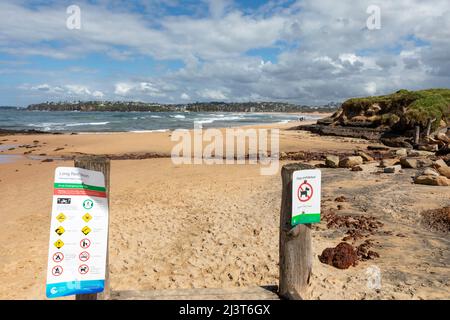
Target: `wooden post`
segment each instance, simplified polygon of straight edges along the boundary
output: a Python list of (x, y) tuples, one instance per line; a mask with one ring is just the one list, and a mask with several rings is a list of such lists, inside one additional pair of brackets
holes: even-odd
[(436, 121), (437, 119), (435, 118), (431, 119), (431, 117), (428, 121), (427, 126), (426, 137), (429, 137), (431, 133), (431, 129), (432, 123)]
[(419, 144), (420, 140), (420, 126), (415, 126), (415, 133), (414, 142), (417, 146)]
[(282, 197), (280, 217), (279, 267), (279, 293), (280, 297), (288, 299), (304, 299), (306, 296), (306, 292), (310, 279), (312, 268), (312, 257), (311, 228), (311, 224), (303, 224), (291, 227), (292, 209), (292, 184), (293, 172), (297, 170), (314, 169), (315, 167), (307, 164), (299, 163), (294, 163), (283, 166), (281, 171), (282, 179)]
[[(109, 209), (110, 174), (110, 161), (108, 158), (100, 156), (83, 156), (75, 159), (74, 162), (74, 166), (80, 168), (102, 172), (105, 177), (105, 181), (106, 193), (108, 201), (108, 207)], [(76, 300), (98, 300), (96, 299), (104, 300), (108, 299), (110, 295), (109, 290), (109, 244), (107, 244), (106, 270), (105, 279), (105, 288), (103, 293), (97, 294), (82, 294), (76, 295)], [(109, 228), (108, 230), (108, 243), (109, 241)], [(108, 225), (110, 219), (108, 217)]]

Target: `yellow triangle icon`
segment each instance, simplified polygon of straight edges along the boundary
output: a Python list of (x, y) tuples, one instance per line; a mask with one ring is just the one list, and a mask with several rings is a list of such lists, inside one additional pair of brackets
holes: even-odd
[(62, 213), (60, 213), (56, 218), (61, 224), (66, 218), (66, 216)]
[(91, 229), (87, 226), (86, 226), (80, 230), (84, 233), (82, 234), (88, 235), (91, 231)]
[(63, 247), (64, 243), (62, 240), (59, 239), (54, 243), (55, 247), (59, 249)]
[(92, 217), (89, 213), (85, 213), (87, 214), (83, 215), (82, 219), (86, 222), (89, 222), (92, 218)]
[(61, 226), (59, 227), (54, 231), (59, 235), (62, 235), (65, 231), (65, 229)]

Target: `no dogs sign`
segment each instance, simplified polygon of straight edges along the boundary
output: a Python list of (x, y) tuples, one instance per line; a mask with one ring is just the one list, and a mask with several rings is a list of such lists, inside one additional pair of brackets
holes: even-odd
[(292, 218), (291, 223), (293, 226), (299, 224), (315, 223), (320, 222), (321, 185), (321, 171), (316, 169), (312, 170), (301, 170), (293, 172), (292, 195)]

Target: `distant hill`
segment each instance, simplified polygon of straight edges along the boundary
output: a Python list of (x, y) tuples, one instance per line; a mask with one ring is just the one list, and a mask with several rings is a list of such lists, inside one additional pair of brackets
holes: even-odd
[(0, 106), (0, 110), (15, 110), (22, 109), (24, 108), (12, 106)]
[(223, 102), (200, 102), (185, 104), (163, 104), (157, 103), (127, 102), (117, 101), (113, 102), (107, 101), (92, 101), (80, 102), (48, 102), (37, 104), (33, 104), (28, 106), (27, 110), (54, 111), (79, 111), (83, 112), (104, 111), (130, 112), (134, 111), (171, 112), (187, 111), (198, 112), (334, 112), (337, 108), (338, 103), (333, 103), (323, 106), (311, 106), (297, 105), (288, 103), (276, 102), (235, 102), (231, 103)]

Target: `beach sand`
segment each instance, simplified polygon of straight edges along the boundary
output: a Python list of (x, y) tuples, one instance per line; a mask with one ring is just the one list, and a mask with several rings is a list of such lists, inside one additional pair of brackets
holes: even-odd
[[(112, 290), (187, 288), (212, 288), (278, 284), (278, 248), (281, 183), (280, 174), (266, 176), (260, 175), (260, 165), (174, 165), (169, 157), (137, 160), (113, 160), (111, 169), (110, 218), (110, 277)], [(450, 206), (450, 188), (410, 184), (413, 170), (394, 175), (379, 175), (371, 173), (377, 168), (368, 164), (367, 170), (355, 173), (347, 169), (323, 169), (322, 212), (333, 208), (340, 214), (358, 214), (374, 216), (385, 225), (371, 237), (380, 256), (343, 271), (321, 263), (317, 257), (325, 247), (335, 247), (345, 235), (339, 230), (329, 229), (323, 221), (313, 227), (313, 272), (308, 299), (449, 299), (450, 260), (448, 235), (428, 230), (420, 222), (420, 211)], [(0, 136), (1, 146), (17, 146), (14, 150), (1, 149), (0, 155), (16, 155), (21, 157), (12, 162), (0, 164), (0, 219), (0, 299), (45, 299), (45, 283), (54, 170), (59, 166), (73, 166), (73, 161), (56, 160), (52, 162), (41, 162), (42, 158), (57, 156), (72, 156), (82, 153), (115, 155), (152, 152), (169, 155), (173, 144), (170, 140), (170, 132), (158, 133), (138, 133), (58, 135), (30, 135)], [(299, 123), (265, 126), (280, 128), (280, 151), (350, 152), (368, 145), (368, 141), (346, 138), (322, 137), (306, 132), (285, 130)], [(381, 288), (376, 290), (368, 286), (368, 269), (373, 265), (381, 270)], [(339, 211), (334, 199), (342, 195), (348, 198)], [(38, 160), (22, 154), (31, 149), (33, 155), (47, 154)], [(37, 145), (35, 148), (18, 148), (23, 144)]]

